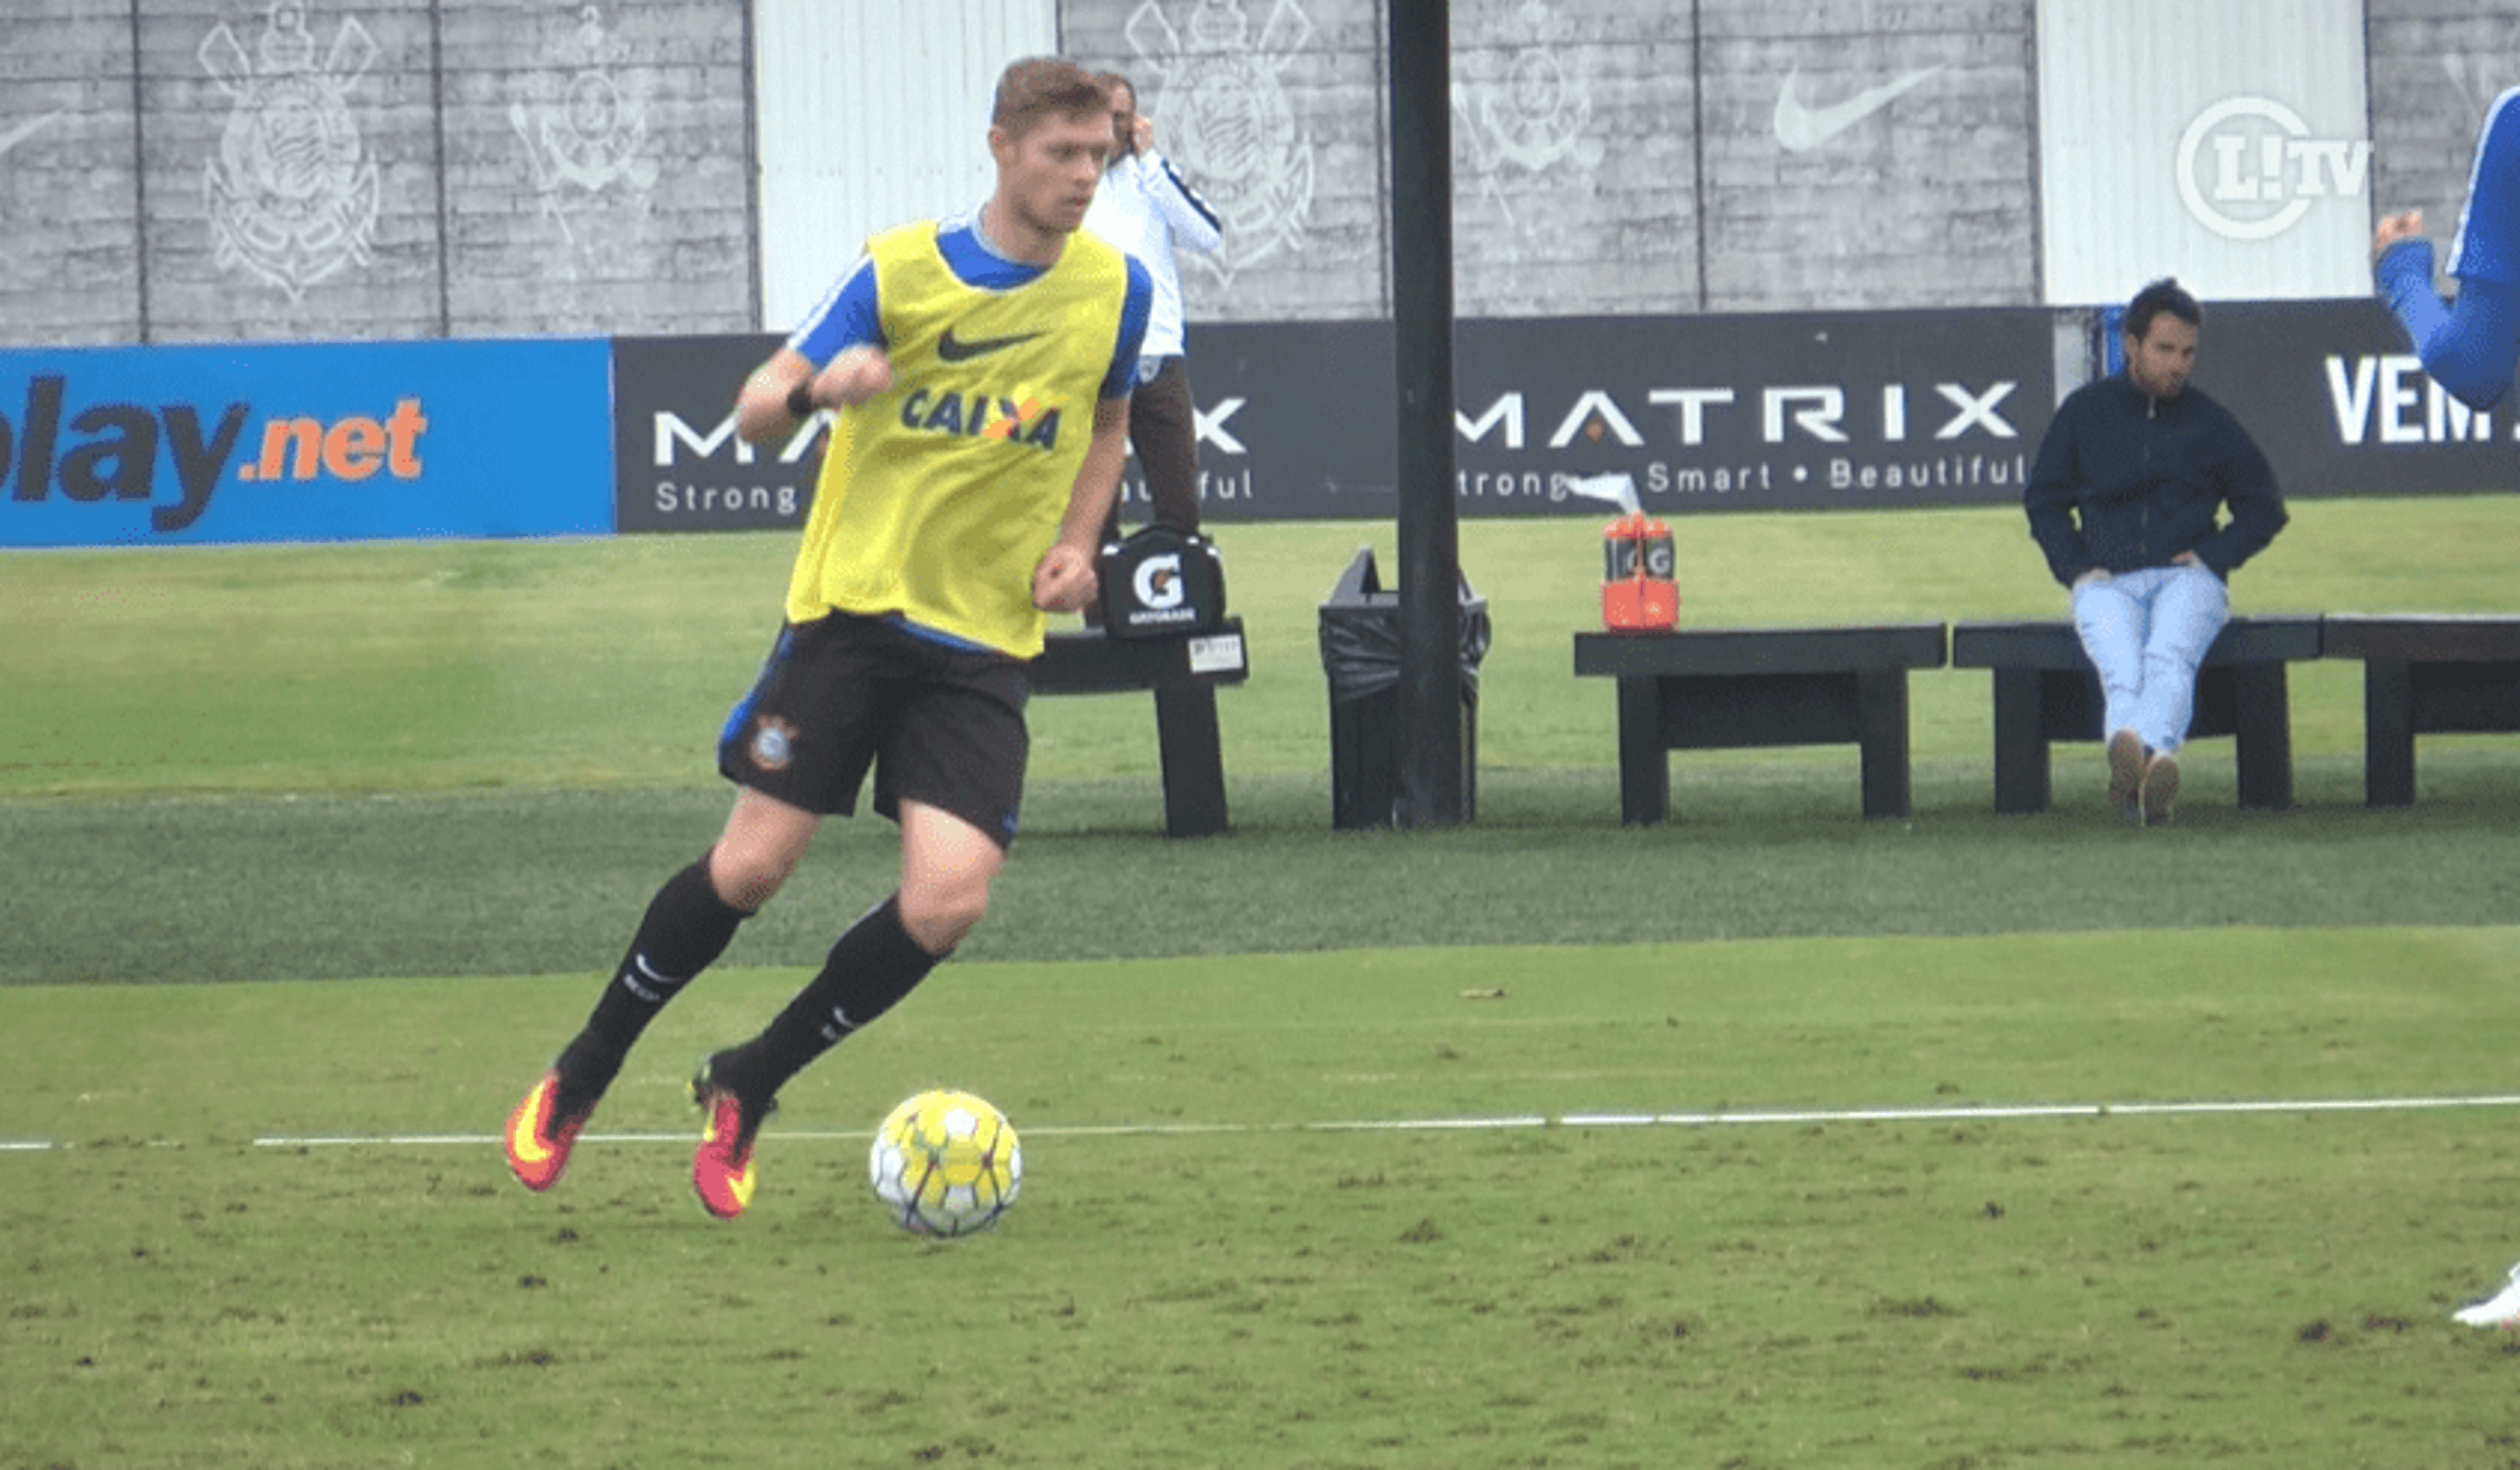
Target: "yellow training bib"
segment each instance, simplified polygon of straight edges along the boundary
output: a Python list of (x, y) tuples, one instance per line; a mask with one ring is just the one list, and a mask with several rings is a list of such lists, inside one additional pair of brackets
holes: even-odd
[(1032, 570), (1056, 538), (1092, 433), (1100, 388), (1112, 361), (1127, 290), (1127, 260), (1117, 249), (1082, 231), (1069, 237), (1058, 261), (1030, 282), (1005, 290), (971, 286), (958, 277), (938, 247), (936, 223), (926, 220), (878, 235), (867, 245), (894, 386), (867, 402), (835, 413), (813, 506), (788, 589), (787, 616), (801, 623), (837, 609), (863, 614), (900, 613), (920, 624), (1028, 659), (1040, 651), (1047, 618), (1031, 601)]

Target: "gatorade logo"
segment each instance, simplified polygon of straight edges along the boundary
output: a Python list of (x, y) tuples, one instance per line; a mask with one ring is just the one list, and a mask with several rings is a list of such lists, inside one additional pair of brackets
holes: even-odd
[(1148, 558), (1138, 565), (1134, 573), (1133, 588), (1139, 606), (1155, 612), (1181, 607), (1187, 597), (1187, 587), (1181, 572), (1180, 555), (1168, 553)]
[[(349, 414), (327, 419), (308, 416), (268, 418), (255, 430), (251, 405), (233, 401), (209, 423), (197, 405), (100, 402), (69, 410), (67, 377), (47, 376), (28, 379), (25, 399), (13, 416), (0, 406), (0, 481), (16, 504), (42, 504), (57, 495), (72, 503), (150, 503), (153, 531), (177, 534), (197, 522), (229, 479), (245, 483), (315, 484), (330, 481), (357, 484), (376, 477), (416, 480), (425, 469), (421, 444), (429, 424), (420, 397), (401, 397), (382, 415)], [(161, 493), (160, 469), (172, 470), (171, 493)]]

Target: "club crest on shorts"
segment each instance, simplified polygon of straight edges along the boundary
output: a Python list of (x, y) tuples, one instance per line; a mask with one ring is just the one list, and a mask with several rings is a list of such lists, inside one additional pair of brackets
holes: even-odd
[(785, 771), (793, 761), (793, 743), (798, 734), (794, 726), (782, 719), (772, 718), (759, 722), (749, 747), (750, 759), (757, 768), (769, 772)]

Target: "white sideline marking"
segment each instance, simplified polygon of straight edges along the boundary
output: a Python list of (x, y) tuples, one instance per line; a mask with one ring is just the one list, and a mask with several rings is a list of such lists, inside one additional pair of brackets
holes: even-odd
[[(1897, 1123), (2270, 1114), (2428, 1111), (2520, 1106), (2520, 1093), (2464, 1096), (2095, 1102), (1663, 1112), (1537, 1114), (1409, 1120), (1364, 1120), (1268, 1124), (1203, 1123), (1018, 1126), (1022, 1137), (1165, 1136), (1276, 1133), (1399, 1133), (1482, 1132), (1546, 1128), (1785, 1126), (1858, 1122)], [(256, 1147), (422, 1146), (474, 1146), (500, 1143), (499, 1133), (468, 1134), (257, 1136)], [(587, 1134), (580, 1140), (611, 1143), (691, 1142), (687, 1131)], [(765, 1130), (765, 1136), (806, 1139), (865, 1140), (873, 1131)], [(38, 1142), (0, 1146), (40, 1149), (54, 1145)]]
[[(1020, 1134), (1033, 1137), (1095, 1137), (1225, 1136), (1289, 1132), (1347, 1133), (1488, 1132), (1554, 1127), (1584, 1128), (1768, 1126), (1866, 1122), (1905, 1123), (2085, 1118), (2420, 1111), (2520, 1106), (2520, 1093), (2464, 1096), (2099, 1102), (1612, 1113), (1600, 1112), (1266, 1124), (1221, 1123), (1159, 1123), (1021, 1127)], [(265, 1135), (252, 1139), (255, 1147), (485, 1146), (502, 1141), (497, 1132), (382, 1135)], [(689, 1142), (689, 1131), (591, 1133), (582, 1141), (616, 1143)], [(873, 1131), (773, 1130), (764, 1131), (781, 1137), (829, 1140), (867, 1139)], [(39, 1153), (74, 1147), (52, 1139), (0, 1139), (0, 1153)]]

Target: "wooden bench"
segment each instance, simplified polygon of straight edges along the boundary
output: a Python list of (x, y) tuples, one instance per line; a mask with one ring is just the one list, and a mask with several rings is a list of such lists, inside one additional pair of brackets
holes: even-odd
[[(1952, 665), (1993, 670), (1995, 807), (2002, 813), (2044, 812), (2051, 804), (2049, 743), (2058, 740), (2101, 740), (2105, 698), (2072, 623), (2061, 619), (2008, 622), (1963, 621), (1952, 631)], [(2236, 735), (2239, 807), (2282, 810), (2293, 803), (2287, 664), (2321, 656), (2321, 619), (2314, 616), (2231, 617), (2209, 649), (2199, 671), (2190, 736)]]
[(2335, 614), (2326, 618), (2324, 649), (2327, 655), (2364, 662), (2366, 805), (2408, 806), (2414, 799), (2414, 736), (2423, 733), (2520, 733), (2520, 615), (2351, 615)]
[(1862, 627), (1717, 629), (1649, 633), (1580, 632), (1574, 636), (1574, 673), (1616, 679), (1622, 822), (1646, 824), (1667, 820), (1669, 801), (1668, 750), (1854, 743), (1860, 746), (1864, 816), (1906, 818), (1911, 812), (1908, 671), (1946, 663), (1946, 625), (1933, 623)]
[(1206, 836), (1227, 830), (1228, 817), (1214, 687), (1247, 679), (1247, 658), (1240, 617), (1229, 615), (1212, 633), (1113, 640), (1099, 628), (1050, 633), (1044, 652), (1029, 666), (1032, 690), (1037, 694), (1063, 695), (1152, 690), (1155, 705), (1167, 836)]

